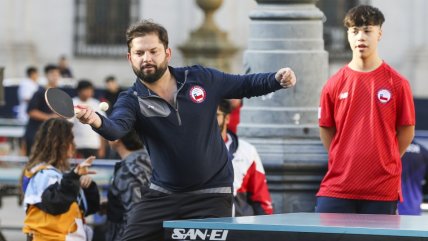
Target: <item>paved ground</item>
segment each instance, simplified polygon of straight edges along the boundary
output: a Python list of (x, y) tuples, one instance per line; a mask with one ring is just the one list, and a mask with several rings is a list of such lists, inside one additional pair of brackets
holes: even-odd
[[(7, 197), (3, 199), (3, 205), (0, 209), (0, 228), (7, 241), (19, 241), (26, 240), (24, 236), (20, 229), (21, 229), (25, 215), (23, 207), (18, 206), (16, 197)], [(4, 229), (9, 227), (14, 228), (14, 230)]]

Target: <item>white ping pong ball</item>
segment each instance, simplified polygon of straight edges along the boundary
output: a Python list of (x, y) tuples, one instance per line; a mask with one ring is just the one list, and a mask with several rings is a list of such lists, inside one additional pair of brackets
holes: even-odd
[(105, 111), (107, 111), (109, 108), (109, 104), (106, 102), (101, 102), (99, 105), (100, 110)]

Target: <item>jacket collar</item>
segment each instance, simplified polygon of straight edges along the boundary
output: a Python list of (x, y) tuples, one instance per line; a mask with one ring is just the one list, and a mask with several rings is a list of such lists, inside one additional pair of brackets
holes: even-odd
[[(133, 88), (137, 95), (143, 97), (147, 97), (154, 96), (155, 94), (147, 88), (147, 86), (143, 84), (143, 82), (137, 77), (135, 82), (134, 83)], [(184, 85), (185, 75), (185, 68), (176, 68), (169, 66), (168, 67), (168, 68), (170, 72), (175, 78), (177, 82), (177, 88), (179, 88), (183, 83)]]
[(233, 131), (227, 130), (227, 134), (230, 142), (231, 142), (228, 148), (229, 153), (233, 155), (237, 150), (239, 145), (239, 141), (237, 135), (232, 132)]

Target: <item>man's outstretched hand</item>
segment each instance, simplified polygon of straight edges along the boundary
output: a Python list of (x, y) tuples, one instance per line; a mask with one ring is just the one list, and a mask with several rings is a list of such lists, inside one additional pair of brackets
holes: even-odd
[(293, 71), (289, 68), (283, 68), (279, 70), (278, 70), (276, 74), (275, 75), (276, 80), (278, 81), (283, 88), (289, 88), (295, 86), (297, 79), (296, 81), (296, 77)]
[(98, 128), (101, 126), (102, 122), (101, 118), (100, 118), (97, 113), (88, 106), (84, 105), (79, 105), (74, 108), (79, 110), (74, 112), (76, 112), (75, 116), (80, 122), (84, 124), (88, 124), (94, 127), (94, 128)]

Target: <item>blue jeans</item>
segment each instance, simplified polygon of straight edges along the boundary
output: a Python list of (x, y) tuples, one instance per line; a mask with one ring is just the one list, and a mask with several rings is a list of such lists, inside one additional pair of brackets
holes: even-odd
[(317, 203), (315, 208), (315, 212), (320, 213), (347, 213), (370, 214), (389, 214), (393, 215), (397, 214), (397, 201), (380, 201), (360, 200), (346, 199), (326, 197), (317, 197)]

